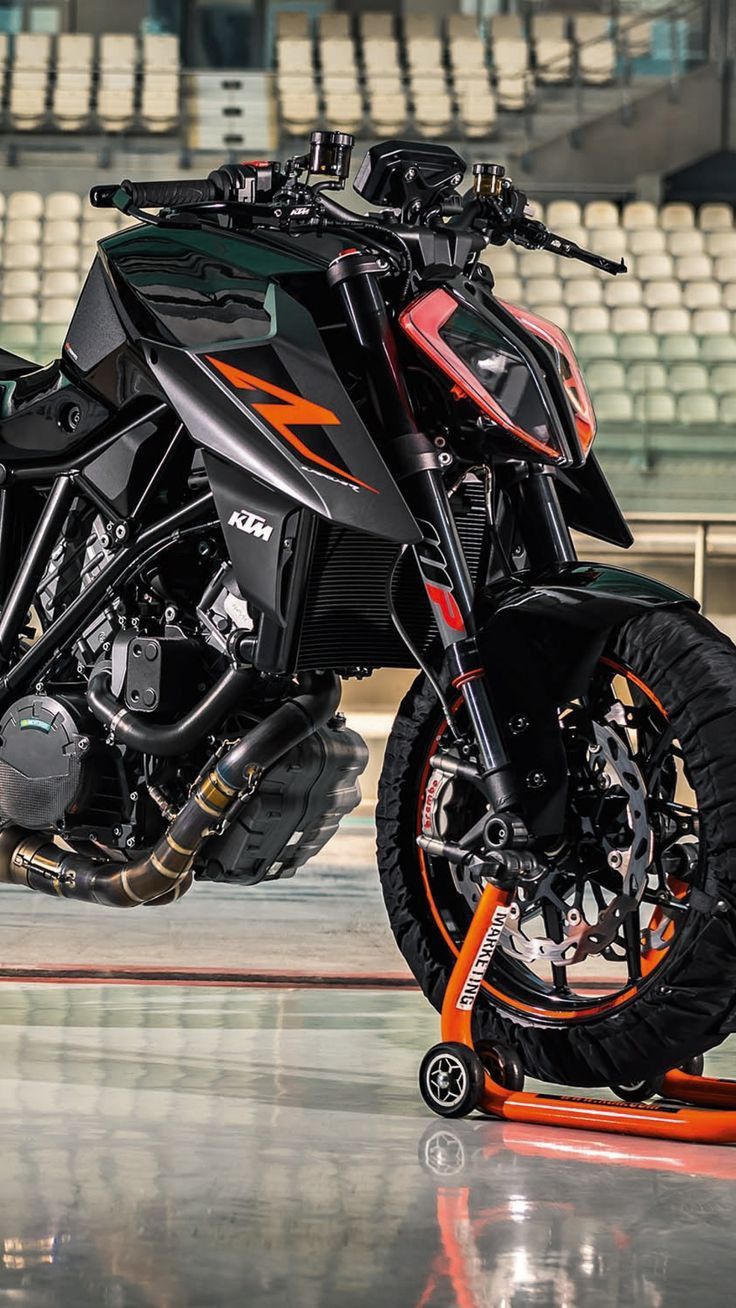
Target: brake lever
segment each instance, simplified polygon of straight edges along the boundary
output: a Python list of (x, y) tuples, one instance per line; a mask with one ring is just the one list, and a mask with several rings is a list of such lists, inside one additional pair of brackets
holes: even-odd
[(616, 262), (581, 247), (575, 242), (562, 237), (546, 228), (543, 223), (533, 220), (528, 220), (516, 227), (511, 237), (514, 243), (530, 249), (546, 249), (557, 255), (578, 260), (614, 276), (628, 271), (627, 266), (622, 259)]

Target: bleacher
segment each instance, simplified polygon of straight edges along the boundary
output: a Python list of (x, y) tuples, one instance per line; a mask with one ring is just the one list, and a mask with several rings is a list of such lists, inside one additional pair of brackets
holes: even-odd
[(98, 40), (86, 33), (65, 33), (56, 37), (43, 33), (19, 33), (12, 37), (0, 32), (0, 127), (19, 133), (59, 131), (66, 134), (97, 131), (116, 134), (132, 130), (157, 135), (174, 131), (180, 125), (180, 64), (178, 39), (172, 35), (144, 34), (140, 39), (133, 35), (105, 33)]
[(425, 137), (454, 136), (477, 138), (491, 135), (499, 112), (520, 112), (530, 106), (540, 88), (571, 83), (574, 79), (589, 87), (608, 85), (620, 69), (648, 55), (654, 24), (648, 17), (623, 18), (617, 23), (596, 13), (533, 15), (528, 24), (518, 15), (495, 15), (481, 29), (473, 16), (453, 15), (442, 25), (434, 15), (406, 15), (400, 23), (388, 12), (361, 13), (353, 24), (348, 13), (322, 12), (313, 27), (307, 12), (285, 12), (278, 15), (275, 54), (277, 94), (281, 127), (287, 135), (301, 136), (318, 125), (385, 136), (412, 130)]

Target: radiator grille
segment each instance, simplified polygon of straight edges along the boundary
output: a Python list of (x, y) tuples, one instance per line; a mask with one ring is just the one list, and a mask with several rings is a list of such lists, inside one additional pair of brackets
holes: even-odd
[[(395, 545), (347, 528), (321, 523), (318, 529), (307, 592), (298, 662), (299, 669), (325, 668), (330, 669), (393, 667), (406, 668), (416, 665), (394, 628), (386, 603), (388, 581), (399, 551)], [(394, 600), (402, 623), (419, 649), (425, 651), (435, 635), (428, 604), (411, 551), (407, 551), (399, 566), (394, 585)], [(453, 511), (473, 581), (477, 582), (487, 527), (481, 483), (470, 480), (453, 498)]]

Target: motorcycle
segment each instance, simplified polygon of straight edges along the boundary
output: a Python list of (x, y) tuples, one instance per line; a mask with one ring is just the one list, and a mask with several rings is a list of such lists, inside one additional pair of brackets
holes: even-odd
[(353, 183), (368, 211), (358, 215), (334, 198), (349, 177), (352, 137), (321, 131), (300, 157), (223, 166), (206, 179), (95, 186), (90, 201), (138, 221), (101, 241), (58, 359), (46, 367), (0, 353), (0, 692), (0, 880), (52, 895), (125, 908), (173, 903), (197, 881), (246, 886), (290, 876), (323, 847), (358, 801), (367, 748), (338, 712), (341, 680), (385, 668), (417, 668), (419, 676), (399, 707), (385, 753), (377, 812), (379, 872), (392, 932), (423, 991), (437, 1007), (482, 889), (490, 878), (514, 889), (514, 903), (476, 977), (478, 1039), (514, 1045), (526, 1072), (551, 1081), (636, 1087), (722, 1040), (736, 993), (734, 882), (736, 841), (736, 651), (684, 595), (656, 581), (576, 557), (571, 530), (627, 548), (633, 540), (593, 451), (597, 420), (570, 342), (558, 327), (493, 295), (492, 249), (511, 241), (618, 274), (620, 266), (546, 229), (499, 164), (476, 163), (464, 192), (465, 162), (448, 146), (388, 140), (369, 149)]

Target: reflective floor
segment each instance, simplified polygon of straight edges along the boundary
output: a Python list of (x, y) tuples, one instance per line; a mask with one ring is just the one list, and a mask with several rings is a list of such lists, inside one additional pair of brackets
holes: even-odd
[[(736, 1149), (678, 1146), (498, 1124), (479, 1119), (449, 1125), (429, 1116), (415, 1091), (418, 1059), (437, 1034), (436, 1017), (416, 992), (16, 985), (0, 986), (0, 1303), (47, 1308), (209, 1308), (210, 1304), (278, 1308), (582, 1308), (612, 1305), (724, 1305), (733, 1302), (736, 1218)], [(709, 1071), (736, 1072), (736, 1046), (712, 1055)]]

